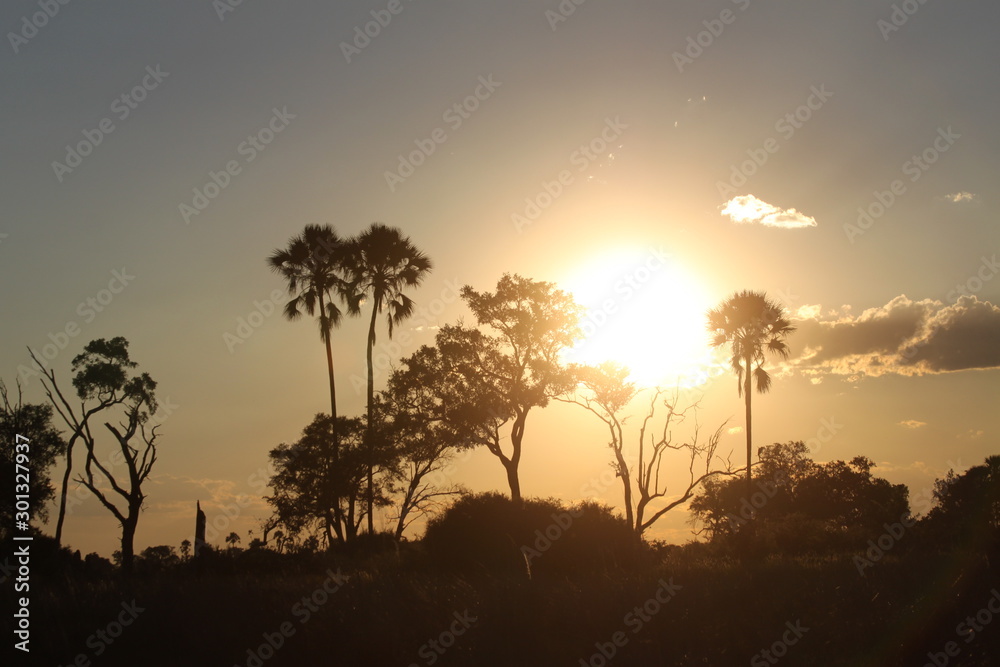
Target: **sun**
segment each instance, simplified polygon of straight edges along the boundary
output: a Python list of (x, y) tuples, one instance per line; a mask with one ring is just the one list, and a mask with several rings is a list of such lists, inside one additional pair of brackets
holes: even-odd
[(632, 247), (608, 251), (581, 267), (562, 284), (587, 311), (580, 322), (584, 338), (566, 354), (566, 360), (573, 363), (596, 364), (606, 361), (618, 362), (630, 369), (630, 379), (641, 387), (674, 386), (690, 387), (704, 384), (712, 360), (705, 325), (705, 313), (711, 306), (706, 292), (687, 268), (661, 248)]

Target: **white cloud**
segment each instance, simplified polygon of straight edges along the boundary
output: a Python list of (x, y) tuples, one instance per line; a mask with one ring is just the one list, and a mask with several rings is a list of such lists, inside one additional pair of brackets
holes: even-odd
[(727, 215), (736, 223), (757, 223), (767, 226), (790, 229), (818, 226), (815, 218), (808, 216), (794, 209), (782, 209), (759, 199), (752, 195), (742, 195), (733, 198), (725, 204), (721, 211), (722, 215)]
[(956, 193), (945, 195), (943, 199), (952, 203), (959, 203), (972, 202), (978, 200), (978, 195), (965, 191), (961, 191)]
[(923, 427), (927, 425), (927, 423), (922, 421), (914, 420), (905, 420), (898, 423), (898, 425), (908, 429), (918, 429)]

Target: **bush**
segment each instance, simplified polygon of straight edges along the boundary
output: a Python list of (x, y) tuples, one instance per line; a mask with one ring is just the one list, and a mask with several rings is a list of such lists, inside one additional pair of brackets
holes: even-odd
[(607, 506), (588, 502), (569, 507), (555, 499), (526, 499), (519, 506), (498, 492), (463, 496), (443, 513), (429, 522), (423, 543), (432, 562), (451, 569), (532, 576), (623, 567), (634, 563), (641, 551), (641, 543), (624, 521)]

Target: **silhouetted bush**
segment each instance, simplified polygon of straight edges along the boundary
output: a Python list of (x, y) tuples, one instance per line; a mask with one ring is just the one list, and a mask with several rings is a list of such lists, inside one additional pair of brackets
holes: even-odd
[(532, 575), (620, 567), (634, 563), (642, 551), (642, 544), (620, 517), (614, 515), (610, 507), (590, 502), (569, 507), (554, 499), (526, 499), (519, 506), (498, 492), (463, 496), (442, 514), (430, 521), (423, 543), (431, 560), (444, 567), (466, 571), (479, 570), (494, 573)]

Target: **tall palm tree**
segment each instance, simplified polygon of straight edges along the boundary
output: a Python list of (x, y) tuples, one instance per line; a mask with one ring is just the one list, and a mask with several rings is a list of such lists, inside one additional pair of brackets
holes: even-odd
[[(284, 307), (284, 316), (291, 321), (298, 319), (304, 312), (311, 316), (318, 315), (320, 334), (325, 345), (328, 370), (332, 424), (337, 424), (336, 386), (331, 341), (331, 330), (342, 322), (343, 313), (337, 302), (343, 300), (350, 315), (360, 314), (360, 304), (345, 277), (345, 263), (350, 253), (350, 243), (340, 238), (332, 226), (307, 225), (301, 234), (291, 237), (286, 248), (274, 250), (267, 260), (270, 267), (287, 281), (289, 293), (292, 297)], [(333, 432), (333, 465), (339, 461), (339, 439), (334, 425)], [(341, 534), (340, 517), (336, 518), (337, 534)]]
[(783, 307), (760, 292), (745, 290), (736, 293), (707, 313), (708, 329), (713, 335), (712, 347), (720, 347), (728, 343), (732, 353), (730, 361), (738, 380), (738, 394), (745, 399), (747, 463), (746, 476), (748, 498), (752, 493), (751, 479), (752, 439), (751, 395), (751, 374), (758, 393), (766, 393), (771, 387), (771, 376), (763, 367), (766, 351), (787, 359), (789, 348), (783, 339), (796, 330), (785, 317)]
[(371, 299), (372, 307), (367, 343), (367, 426), (366, 436), (369, 458), (367, 480), (368, 532), (373, 533), (373, 503), (374, 499), (373, 480), (374, 440), (373, 436), (374, 416), (373, 412), (374, 398), (373, 350), (376, 340), (376, 322), (379, 314), (386, 312), (389, 339), (393, 336), (394, 328), (412, 315), (414, 303), (402, 290), (418, 286), (432, 267), (431, 260), (410, 241), (399, 229), (375, 222), (355, 239), (349, 264), (352, 286), (356, 293)]

